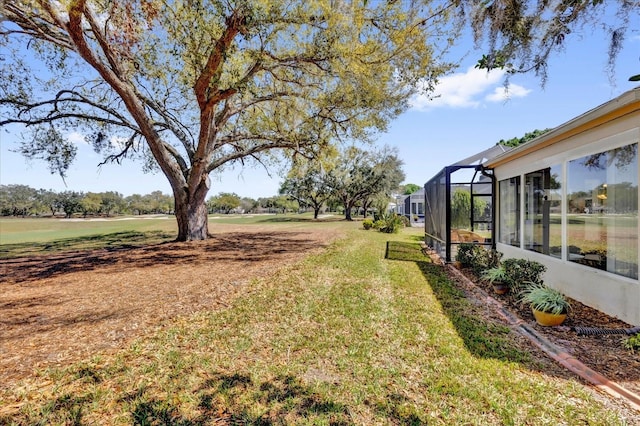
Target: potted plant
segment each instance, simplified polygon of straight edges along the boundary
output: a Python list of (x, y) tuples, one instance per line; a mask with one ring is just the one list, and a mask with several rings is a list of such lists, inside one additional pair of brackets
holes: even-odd
[(504, 294), (508, 291), (509, 287), (506, 279), (507, 277), (505, 269), (501, 266), (497, 266), (483, 271), (481, 275), (482, 279), (490, 283), (493, 287), (494, 292), (498, 294)]
[(521, 302), (528, 303), (531, 307), (537, 323), (544, 326), (553, 326), (560, 325), (565, 319), (570, 308), (570, 304), (564, 295), (559, 291), (540, 283), (527, 283), (529, 284), (521, 294)]

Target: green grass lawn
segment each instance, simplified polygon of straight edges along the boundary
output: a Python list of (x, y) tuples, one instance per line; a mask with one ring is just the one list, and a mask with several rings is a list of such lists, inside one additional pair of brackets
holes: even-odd
[[(46, 218), (0, 218), (0, 259), (10, 257), (46, 255), (62, 251), (129, 247), (174, 240), (177, 235), (177, 224), (174, 216), (155, 215), (157, 216), (132, 216), (95, 219), (74, 219), (70, 220)], [(307, 226), (342, 219), (342, 216), (325, 217), (322, 221), (314, 221), (311, 213), (304, 214), (234, 215), (213, 215), (209, 217), (209, 231), (215, 233), (219, 225), (278, 225), (287, 224), (290, 228)]]
[(0, 218), (0, 245), (31, 243), (52, 242), (96, 235), (127, 232), (144, 232), (149, 231), (156, 232), (177, 233), (177, 225), (174, 216), (128, 216), (99, 219), (70, 219), (72, 220), (45, 218)]
[(297, 265), (284, 268), (274, 276), (253, 279), (244, 295), (225, 309), (176, 319), (157, 332), (112, 355), (100, 354), (62, 370), (47, 371), (35, 379), (0, 395), (0, 424), (71, 424), (202, 425), (206, 424), (377, 425), (394, 424), (469, 425), (576, 424), (613, 425), (625, 423), (605, 407), (580, 382), (543, 373), (534, 359), (512, 343), (508, 328), (477, 316), (478, 309), (464, 298), (439, 267), (428, 262), (418, 248), (422, 229), (407, 229), (396, 235), (361, 230), (359, 224), (336, 223), (349, 228), (348, 237)]

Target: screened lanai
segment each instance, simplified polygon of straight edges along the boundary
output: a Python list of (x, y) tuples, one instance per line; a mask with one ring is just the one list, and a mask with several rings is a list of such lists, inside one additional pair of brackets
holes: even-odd
[(434, 249), (444, 261), (449, 262), (455, 259), (459, 243), (474, 243), (490, 248), (495, 247), (495, 230), (494, 213), (495, 199), (494, 192), (495, 184), (492, 170), (482, 167), (483, 162), (509, 150), (509, 148), (501, 145), (496, 146), (444, 168), (425, 184), (425, 243)]

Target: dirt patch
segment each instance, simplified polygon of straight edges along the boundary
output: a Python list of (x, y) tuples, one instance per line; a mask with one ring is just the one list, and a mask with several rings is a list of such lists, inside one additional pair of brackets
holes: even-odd
[(60, 254), (45, 258), (37, 257), (0, 260), (0, 386), (11, 388), (19, 380), (33, 375), (36, 369), (66, 364), (89, 357), (93, 354), (117, 349), (134, 339), (160, 326), (168, 319), (204, 310), (223, 308), (238, 295), (247, 291), (247, 283), (251, 278), (269, 275), (284, 265), (293, 263), (326, 246), (340, 235), (339, 229), (324, 228), (289, 231), (258, 226), (241, 228), (227, 227), (212, 239), (194, 243), (167, 243), (132, 249), (104, 250)]

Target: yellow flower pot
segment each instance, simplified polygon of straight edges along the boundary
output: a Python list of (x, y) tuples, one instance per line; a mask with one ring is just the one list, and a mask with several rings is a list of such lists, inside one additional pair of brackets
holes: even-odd
[(538, 324), (544, 326), (556, 326), (562, 324), (566, 318), (567, 314), (566, 313), (560, 314), (554, 314), (536, 310), (532, 308), (533, 314)]

